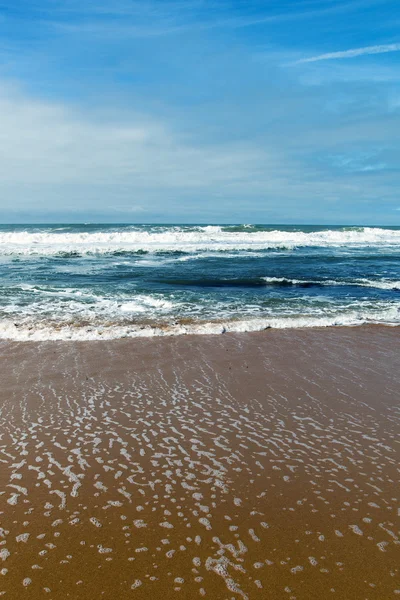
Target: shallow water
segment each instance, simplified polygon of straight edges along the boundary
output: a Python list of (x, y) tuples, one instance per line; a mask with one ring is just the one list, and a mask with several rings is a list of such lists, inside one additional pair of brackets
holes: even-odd
[(397, 329), (376, 326), (236, 334), (96, 342), (0, 343), (2, 370), (0, 397), (0, 596), (11, 600), (49, 598), (54, 600), (138, 598), (237, 600), (322, 600), (327, 598), (381, 600), (400, 596), (399, 465), (399, 434), (400, 342)]

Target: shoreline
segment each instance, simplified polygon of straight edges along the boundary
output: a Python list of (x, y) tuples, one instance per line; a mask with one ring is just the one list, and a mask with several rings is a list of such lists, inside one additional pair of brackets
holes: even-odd
[(400, 337), (395, 327), (369, 324), (365, 326), (292, 329), (218, 335), (194, 335), (90, 341), (0, 342), (2, 365), (0, 396), (0, 591), (8, 598), (83, 598), (163, 598), (270, 599), (320, 600), (328, 597), (380, 600), (398, 595), (400, 550), (398, 474), (400, 459)]
[[(64, 337), (56, 337), (62, 334), (53, 330), (41, 337), (43, 330), (39, 329), (29, 334), (25, 332), (21, 337), (0, 337), (0, 343), (44, 343), (48, 342), (61, 343), (117, 342), (125, 340), (162, 339), (188, 337), (198, 338), (217, 337), (223, 335), (247, 335), (260, 334), (270, 331), (325, 331), (333, 329), (362, 329), (371, 327), (382, 328), (395, 328), (400, 327), (400, 322), (385, 323), (381, 322), (367, 322), (344, 324), (324, 324), (278, 326), (268, 325), (252, 329), (232, 329), (226, 328), (242, 321), (232, 322), (210, 322), (197, 324), (195, 330), (187, 328), (187, 324), (140, 325), (134, 332), (126, 326), (114, 326), (113, 331), (119, 331), (119, 335), (110, 334), (112, 328), (93, 332), (94, 327), (87, 330), (83, 327), (76, 327), (69, 325)], [(86, 337), (80, 336), (81, 330), (85, 336), (86, 333), (95, 337)], [(20, 328), (14, 324), (15, 329), (19, 332), (24, 328)], [(205, 328), (215, 327), (213, 332)], [(28, 331), (34, 329), (30, 327)]]

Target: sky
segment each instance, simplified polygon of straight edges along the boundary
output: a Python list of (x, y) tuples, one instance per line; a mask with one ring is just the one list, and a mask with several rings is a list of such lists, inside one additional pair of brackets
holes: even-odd
[(290, 223), (400, 225), (400, 4), (398, 0), (82, 0), (0, 0), (0, 222), (89, 222)]

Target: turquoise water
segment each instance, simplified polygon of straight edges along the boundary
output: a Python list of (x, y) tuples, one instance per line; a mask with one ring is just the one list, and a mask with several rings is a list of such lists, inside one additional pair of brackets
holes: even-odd
[(95, 339), (131, 336), (261, 330), (267, 327), (294, 327), (382, 323), (396, 325), (400, 323), (400, 228), (233, 225), (226, 226), (166, 225), (29, 225), (31, 226), (0, 226), (0, 339)]

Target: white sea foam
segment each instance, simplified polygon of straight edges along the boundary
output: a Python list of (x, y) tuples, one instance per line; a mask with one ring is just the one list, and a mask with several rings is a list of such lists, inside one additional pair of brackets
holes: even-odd
[(116, 322), (133, 318), (150, 316), (153, 320), (162, 315), (178, 313), (183, 306), (182, 302), (170, 300), (159, 294), (141, 294), (133, 295), (131, 299), (125, 295), (116, 294), (112, 297), (94, 295), (89, 292), (81, 293), (72, 289), (49, 289), (31, 286), (29, 290), (26, 285), (24, 290), (29, 296), (30, 302), (21, 303), (18, 296), (19, 292), (18, 288), (14, 289), (15, 295), (14, 300), (1, 307), (2, 315), (14, 319), (21, 328), (25, 325), (34, 326), (39, 322), (46, 319), (53, 321), (60, 326), (73, 323), (77, 327), (82, 320), (91, 325), (96, 325), (101, 320)]
[(181, 251), (185, 252), (214, 251), (257, 250), (303, 247), (325, 247), (400, 246), (400, 230), (394, 230), (368, 227), (356, 229), (328, 230), (309, 232), (274, 230), (270, 231), (233, 231), (216, 226), (189, 228), (175, 227), (145, 230), (134, 228), (121, 231), (76, 232), (54, 231), (16, 231), (0, 233), (0, 255), (47, 255), (52, 256), (60, 254), (106, 254), (118, 252), (158, 252)]
[(220, 334), (230, 332), (253, 332), (273, 328), (279, 329), (342, 326), (356, 326), (366, 324), (384, 324), (392, 326), (400, 326), (400, 302), (386, 304), (376, 302), (376, 308), (337, 311), (327, 314), (322, 311), (308, 314), (271, 316), (272, 317), (253, 317), (238, 319), (227, 319), (218, 321), (184, 323), (163, 323), (159, 325), (151, 325), (143, 323), (134, 324), (100, 323), (96, 325), (62, 324), (50, 324), (43, 320), (29, 320), (18, 326), (11, 320), (7, 319), (0, 320), (0, 339), (25, 341), (64, 340), (106, 340), (124, 338), (185, 335), (186, 334), (209, 335)]
[(363, 279), (356, 280), (357, 285), (364, 287), (369, 287), (381, 289), (394, 290), (400, 290), (400, 280), (391, 280), (387, 279), (377, 280), (371, 280), (363, 278)]

